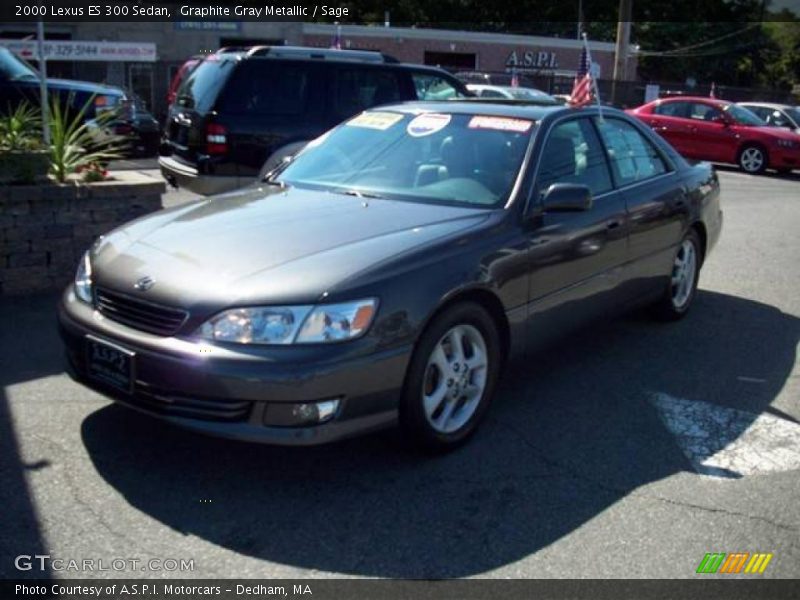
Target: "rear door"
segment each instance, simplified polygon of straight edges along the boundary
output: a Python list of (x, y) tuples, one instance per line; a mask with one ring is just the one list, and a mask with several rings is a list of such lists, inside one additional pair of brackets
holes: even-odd
[(324, 132), (327, 124), (324, 116), (325, 92), (322, 71), (324, 65), (308, 61), (253, 58), (242, 62), (226, 85), (216, 105), (215, 121), (226, 128), (228, 143), (228, 159), (236, 166), (238, 177), (256, 177), (269, 156), (284, 146), (300, 141), (309, 141)]
[(689, 120), (688, 116), (690, 105), (687, 101), (668, 101), (655, 105), (650, 116), (644, 118), (654, 131), (665, 139), (680, 153), (685, 156), (693, 156), (694, 148), (689, 131)]
[(663, 290), (663, 277), (671, 268), (674, 250), (687, 226), (689, 207), (686, 189), (681, 183), (676, 169), (645, 132), (626, 120), (612, 117), (594, 120), (608, 154), (615, 185), (622, 194), (628, 211), (628, 256), (629, 264), (624, 273), (628, 297), (638, 297)]

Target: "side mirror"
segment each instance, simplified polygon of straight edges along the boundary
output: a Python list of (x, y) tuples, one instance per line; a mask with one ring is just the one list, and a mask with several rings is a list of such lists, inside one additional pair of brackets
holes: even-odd
[(545, 212), (576, 212), (589, 210), (592, 206), (592, 197), (591, 192), (588, 186), (568, 183), (556, 183), (551, 185), (544, 194), (542, 201), (542, 207)]

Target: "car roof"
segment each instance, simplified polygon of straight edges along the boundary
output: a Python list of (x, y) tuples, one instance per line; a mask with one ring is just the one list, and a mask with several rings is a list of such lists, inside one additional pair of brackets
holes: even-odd
[[(406, 113), (429, 112), (470, 115), (474, 114), (525, 119), (540, 121), (547, 117), (554, 116), (560, 113), (589, 114), (597, 114), (597, 107), (587, 107), (581, 109), (549, 104), (545, 105), (532, 102), (477, 98), (478, 99), (465, 98), (445, 101), (414, 101), (377, 107), (369, 110), (393, 110)], [(603, 107), (603, 111), (616, 116), (625, 116), (623, 112), (609, 107)]]
[(680, 101), (685, 102), (702, 102), (722, 106), (726, 106), (733, 103), (732, 101), (704, 96), (672, 96), (665, 98), (660, 98), (654, 101), (657, 103), (676, 102)]

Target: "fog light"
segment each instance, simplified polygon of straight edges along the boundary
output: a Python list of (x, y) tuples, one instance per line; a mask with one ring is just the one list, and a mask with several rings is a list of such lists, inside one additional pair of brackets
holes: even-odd
[(333, 417), (339, 405), (339, 399), (334, 399), (321, 402), (297, 404), (292, 409), (292, 416), (299, 421), (306, 423), (323, 423)]

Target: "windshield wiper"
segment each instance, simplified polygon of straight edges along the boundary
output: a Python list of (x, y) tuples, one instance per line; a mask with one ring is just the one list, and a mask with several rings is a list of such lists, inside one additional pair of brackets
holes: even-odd
[(372, 192), (364, 192), (359, 190), (353, 189), (348, 189), (337, 192), (346, 195), (362, 198), (379, 199), (386, 198), (379, 194)]

